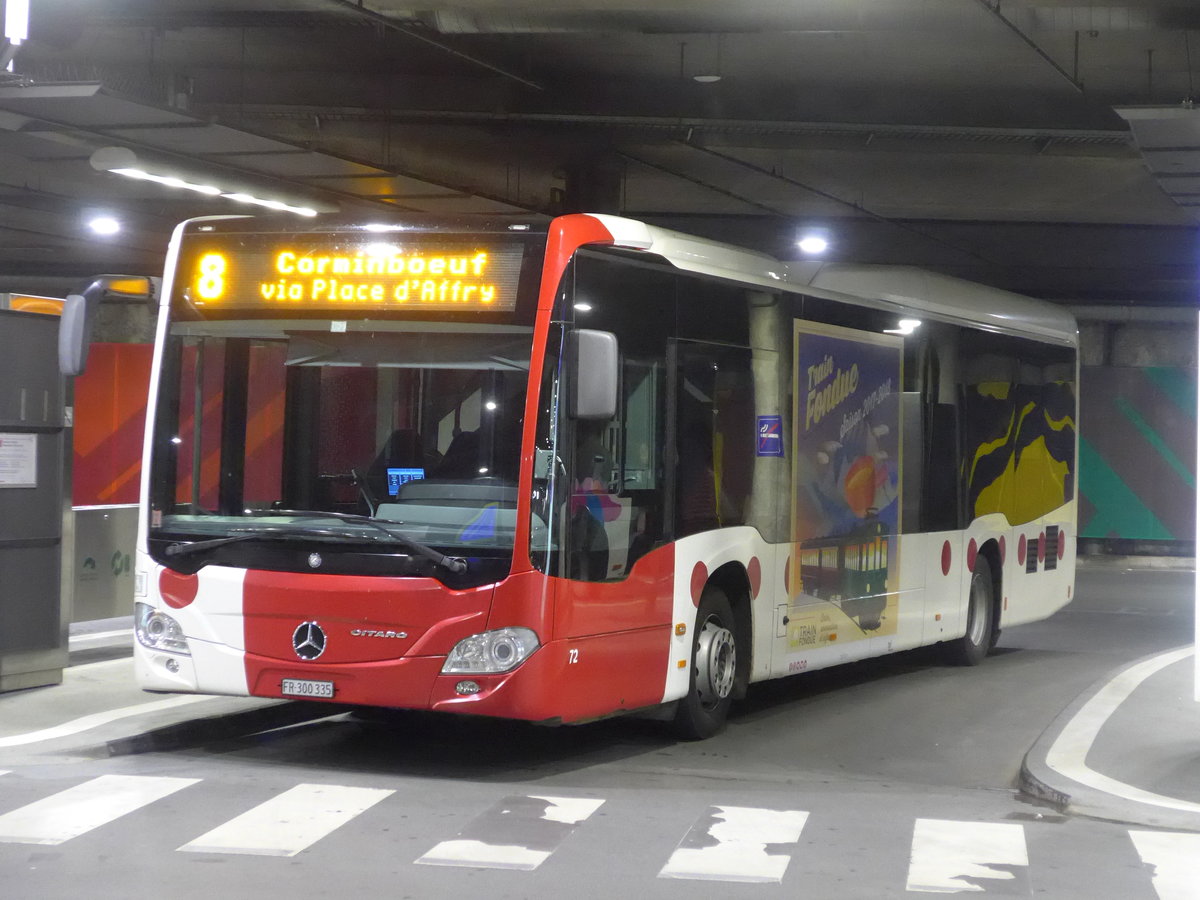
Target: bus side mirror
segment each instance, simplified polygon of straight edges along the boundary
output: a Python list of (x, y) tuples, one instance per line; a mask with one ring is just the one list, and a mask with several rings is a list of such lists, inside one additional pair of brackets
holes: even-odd
[(90, 345), (94, 307), (98, 299), (89, 301), (86, 290), (84, 294), (70, 294), (64, 299), (59, 326), (58, 345), (59, 369), (63, 375), (74, 376), (82, 374), (85, 369)]
[(63, 302), (58, 339), (59, 369), (62, 375), (77, 376), (84, 373), (91, 341), (92, 325), (96, 311), (103, 298), (125, 302), (152, 302), (157, 299), (162, 279), (148, 277), (103, 275), (97, 277), (81, 292), (68, 295)]
[(569, 394), (568, 415), (576, 419), (608, 420), (617, 414), (619, 370), (619, 356), (616, 336), (610, 332), (585, 329), (572, 329), (567, 335)]

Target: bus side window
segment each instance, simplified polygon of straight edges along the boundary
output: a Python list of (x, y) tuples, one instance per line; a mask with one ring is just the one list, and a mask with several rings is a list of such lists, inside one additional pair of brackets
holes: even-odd
[(755, 452), (754, 392), (750, 350), (742, 348), (680, 341), (678, 347), (678, 364), (676, 392), (676, 538), (716, 528), (745, 524), (751, 494)]
[(576, 422), (571, 510), (568, 540), (568, 575), (575, 579), (592, 581), (624, 578), (637, 560), (661, 543), (663, 534), (662, 445), (663, 370), (657, 361), (623, 359), (618, 416), (606, 422)]
[(920, 366), (920, 391), (922, 410), (922, 430), (924, 434), (921, 479), (922, 506), (920, 512), (920, 531), (943, 531), (962, 527), (961, 518), (960, 472), (962, 468), (960, 447), (958, 395), (954, 370), (957, 329), (928, 322), (924, 328), (928, 341), (924, 346)]
[(630, 502), (631, 529), (626, 565), (626, 571), (644, 554), (662, 542), (664, 521), (663, 466), (663, 409), (665, 374), (661, 362), (654, 360), (627, 360), (623, 364), (622, 398), (623, 428), (619, 475), (620, 480), (619, 493)]
[(576, 423), (575, 451), (572, 469), (574, 474), (568, 530), (568, 576), (576, 580), (591, 581), (608, 580), (612, 522), (620, 519), (620, 508), (614, 509), (610, 481), (612, 462), (610, 450), (606, 440), (608, 423), (578, 419)]
[(617, 414), (608, 421), (571, 420), (568, 426), (573, 432), (569, 461), (569, 501), (564, 546), (564, 569), (568, 577), (589, 581), (623, 580), (640, 558), (663, 542), (665, 531), (664, 453), (666, 369), (664, 363), (665, 350), (675, 317), (673, 275), (630, 265), (625, 261), (584, 254), (576, 259), (576, 278), (570, 313), (576, 326), (609, 331), (616, 335), (621, 359)]

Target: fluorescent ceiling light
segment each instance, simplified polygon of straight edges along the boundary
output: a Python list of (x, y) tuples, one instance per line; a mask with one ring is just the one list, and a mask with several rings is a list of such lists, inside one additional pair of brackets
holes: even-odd
[(898, 325), (896, 329), (885, 329), (883, 333), (906, 335), (910, 335), (918, 328), (922, 325), (921, 320), (907, 318), (899, 320)]
[(88, 227), (97, 234), (106, 236), (118, 233), (121, 229), (120, 221), (110, 216), (98, 216), (91, 219), (88, 223)]
[(14, 45), (18, 45), (28, 38), (29, 14), (29, 0), (5, 0), (4, 7), (4, 36)]
[(828, 249), (829, 243), (827, 239), (821, 235), (811, 234), (803, 237), (798, 241), (798, 247), (804, 253), (810, 255), (819, 255), (824, 253)]
[(151, 168), (141, 162), (133, 151), (123, 147), (104, 147), (96, 150), (91, 157), (91, 165), (95, 170), (108, 172), (136, 180), (153, 182), (168, 187), (253, 205), (279, 211), (284, 211), (308, 217), (316, 216), (319, 210), (313, 206), (293, 204), (279, 199), (264, 198), (242, 190), (235, 190), (215, 185), (190, 181), (173, 174), (151, 171)]
[(221, 197), (239, 202), (255, 205), (279, 211), (286, 211), (309, 217), (317, 215), (317, 210), (307, 206), (302, 207), (288, 204), (282, 201), (260, 198), (244, 192), (220, 193)]
[(187, 182), (177, 177), (156, 175), (137, 168), (129, 167), (121, 167), (107, 170), (113, 173), (134, 179), (154, 182), (170, 187), (188, 190), (212, 196), (222, 196), (222, 190), (215, 186)]

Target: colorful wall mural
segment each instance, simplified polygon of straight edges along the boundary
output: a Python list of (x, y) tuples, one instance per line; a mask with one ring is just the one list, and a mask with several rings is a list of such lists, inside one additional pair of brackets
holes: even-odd
[(1082, 538), (1121, 539), (1152, 541), (1194, 541), (1195, 535), (1194, 499), (1196, 487), (1197, 369), (1188, 367), (1083, 367), (1081, 373), (1079, 529)]

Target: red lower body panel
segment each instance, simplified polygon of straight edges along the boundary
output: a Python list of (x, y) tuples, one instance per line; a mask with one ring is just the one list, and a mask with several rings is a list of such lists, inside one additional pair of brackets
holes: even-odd
[[(435, 710), (541, 721), (578, 722), (661, 703), (670, 641), (669, 625), (657, 628), (555, 642), (545, 645), (513, 673), (489, 676), (443, 675), (436, 679), (430, 699), (430, 707)], [(477, 694), (459, 695), (455, 685), (464, 680), (474, 681), (481, 688)]]
[[(672, 553), (663, 548), (639, 561), (628, 581), (592, 584), (547, 579), (537, 572), (520, 573), (497, 585), (455, 592), (430, 579), (395, 579), (260, 572), (247, 572), (244, 590), (245, 671), (250, 694), (262, 697), (284, 697), (283, 680), (333, 683), (333, 697), (322, 698), (334, 703), (435, 710), (539, 721), (578, 722), (659, 704), (664, 694), (671, 644), (670, 598)], [(440, 674), (447, 655), (459, 640), (485, 630), (512, 626), (532, 627), (544, 644), (512, 672), (498, 675)], [(561, 608), (556, 619), (550, 611), (556, 603)]]
[(247, 670), (254, 673), (254, 679), (249, 685), (250, 694), (262, 697), (283, 697), (282, 686), (283, 679), (297, 679), (313, 681), (328, 681), (334, 683), (334, 695), (328, 702), (357, 705), (423, 709), (429, 707), (431, 690), (444, 662), (443, 657), (413, 657), (375, 662), (321, 666), (312, 664), (288, 665), (274, 659), (248, 657)]

